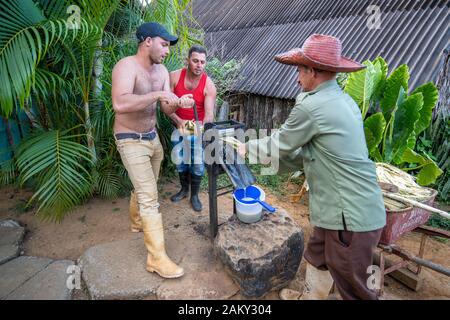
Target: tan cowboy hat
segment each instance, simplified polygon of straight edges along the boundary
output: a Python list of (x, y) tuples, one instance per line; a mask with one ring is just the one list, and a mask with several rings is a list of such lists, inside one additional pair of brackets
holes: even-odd
[(275, 56), (275, 60), (281, 63), (291, 65), (303, 65), (322, 70), (334, 72), (352, 72), (360, 70), (366, 67), (366, 66), (341, 55), (342, 49), (342, 44), (340, 40), (332, 36), (319, 34), (313, 34), (307, 38), (302, 47), (293, 49)]

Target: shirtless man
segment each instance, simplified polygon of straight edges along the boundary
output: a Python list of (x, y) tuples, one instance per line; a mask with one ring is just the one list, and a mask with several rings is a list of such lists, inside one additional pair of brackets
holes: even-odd
[(179, 98), (170, 91), (169, 73), (161, 63), (169, 53), (169, 47), (177, 42), (178, 38), (168, 33), (162, 25), (155, 23), (145, 23), (138, 28), (136, 33), (139, 43), (136, 55), (123, 58), (115, 66), (112, 72), (112, 102), (115, 113), (114, 131), (117, 148), (134, 188), (139, 210), (130, 211), (133, 232), (143, 231), (145, 244), (148, 251), (146, 270), (150, 272), (155, 272), (165, 278), (175, 278), (180, 277), (184, 274), (184, 270), (173, 262), (167, 255), (165, 251), (162, 217), (159, 208), (157, 189), (157, 181), (161, 163), (163, 159), (163, 149), (156, 130), (156, 105), (159, 100), (161, 110), (168, 115), (172, 114), (178, 107), (189, 108), (193, 106), (194, 101), (191, 94)]

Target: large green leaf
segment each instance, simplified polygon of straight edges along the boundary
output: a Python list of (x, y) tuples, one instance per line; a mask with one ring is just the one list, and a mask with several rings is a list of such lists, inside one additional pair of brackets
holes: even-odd
[(415, 124), (419, 117), (419, 112), (423, 102), (422, 94), (418, 93), (406, 98), (403, 102), (399, 104), (397, 109), (394, 113), (394, 120), (392, 130), (392, 136), (387, 139), (386, 144), (386, 149), (383, 155), (384, 158), (387, 163), (397, 163), (401, 162), (402, 155), (407, 147), (407, 142), (415, 128)]
[(379, 80), (376, 83), (372, 97), (372, 100), (376, 103), (381, 99), (383, 91), (385, 86), (388, 69), (388, 66), (386, 62), (383, 58), (379, 56), (373, 62), (374, 66), (379, 66), (380, 70), (379, 76)]
[(425, 129), (429, 127), (431, 122), (433, 110), (439, 97), (438, 91), (434, 84), (429, 82), (415, 89), (412, 94), (420, 93), (423, 97), (423, 105), (420, 111), (419, 118), (417, 122), (414, 130), (408, 140), (408, 147), (413, 149), (415, 146), (417, 138)]
[(415, 170), (420, 169), (417, 175), (417, 181), (420, 185), (425, 186), (435, 183), (436, 180), (443, 172), (437, 165), (433, 160), (426, 155), (420, 155), (415, 152), (411, 149), (407, 148), (403, 154), (401, 162), (405, 162), (414, 164), (418, 164), (418, 166), (414, 168), (409, 168), (406, 170)]
[(403, 104), (407, 97), (407, 95), (403, 87), (400, 86), (398, 95), (397, 100), (394, 107), (389, 117), (383, 116), (388, 119), (385, 132), (383, 137), (383, 141), (382, 150), (383, 159), (390, 159), (385, 161), (389, 162), (392, 160), (392, 152), (393, 150), (389, 148), (389, 144), (393, 141), (394, 123), (395, 119), (395, 113), (397, 110), (399, 105)]
[(66, 212), (82, 202), (90, 194), (91, 184), (91, 177), (85, 166), (91, 162), (87, 147), (75, 141), (82, 136), (79, 135), (70, 135), (69, 130), (63, 131), (56, 130), (39, 134), (23, 142), (18, 149), (17, 160), (17, 166), (20, 174), (19, 178), (22, 184), (28, 181), (33, 181), (36, 185), (36, 190), (30, 202), (37, 201), (38, 205), (37, 212), (45, 218), (55, 221), (60, 221)]
[(383, 78), (386, 78), (388, 70), (388, 65), (384, 59), (380, 56), (378, 56), (373, 62), (373, 64), (378, 64), (380, 67), (381, 73)]
[(364, 122), (364, 128), (367, 145), (369, 153), (373, 158), (375, 155), (375, 150), (378, 150), (378, 146), (382, 140), (384, 132), (386, 128), (386, 122), (382, 113), (380, 112), (375, 114), (368, 117)]
[(429, 127), (432, 117), (432, 113), (437, 101), (439, 97), (438, 91), (436, 87), (433, 83), (429, 82), (420, 86), (414, 90), (412, 94), (421, 93), (423, 97), (423, 105), (420, 111), (420, 116), (416, 124), (415, 131), (416, 137), (421, 133), (427, 128)]
[(380, 106), (384, 116), (387, 121), (389, 120), (395, 107), (396, 106), (400, 91), (400, 88), (403, 88), (404, 92), (408, 92), (408, 83), (409, 77), (408, 66), (403, 64), (393, 71), (391, 75), (387, 78), (385, 83), (383, 96), (380, 103)]
[(362, 115), (363, 119), (364, 119), (369, 109), (372, 96), (376, 88), (378, 87), (381, 80), (381, 68), (380, 64), (373, 65), (370, 61), (366, 61), (362, 63), (368, 67), (364, 69), (350, 74), (347, 80), (345, 91), (353, 98), (360, 108)]

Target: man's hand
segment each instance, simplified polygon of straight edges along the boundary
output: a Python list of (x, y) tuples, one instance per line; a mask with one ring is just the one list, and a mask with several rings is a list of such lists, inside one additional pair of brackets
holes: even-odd
[(160, 95), (160, 99), (158, 99), (162, 102), (166, 102), (169, 106), (174, 106), (178, 105), (179, 98), (173, 93), (168, 91), (162, 91)]
[(180, 129), (184, 129), (185, 127), (185, 125), (188, 120), (180, 119), (179, 119), (177, 123), (177, 128)]
[(187, 94), (185, 95), (184, 95), (178, 99), (178, 106), (181, 108), (191, 108), (193, 107), (195, 102), (192, 94)]
[(177, 128), (179, 131), (180, 135), (186, 135), (187, 133), (185, 127), (185, 123), (186, 125), (187, 120), (184, 120), (179, 118), (178, 120), (177, 118), (177, 122), (176, 124)]
[(243, 158), (245, 158), (246, 152), (246, 147), (245, 143), (240, 142), (239, 140), (233, 137), (222, 137), (221, 140), (228, 144), (237, 151), (238, 155), (242, 157)]

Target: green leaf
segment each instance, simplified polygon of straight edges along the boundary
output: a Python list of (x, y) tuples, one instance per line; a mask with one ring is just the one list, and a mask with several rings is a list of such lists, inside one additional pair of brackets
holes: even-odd
[(405, 150), (407, 147), (408, 140), (414, 130), (417, 121), (419, 117), (419, 112), (423, 102), (422, 95), (419, 93), (407, 97), (398, 107), (394, 114), (394, 120), (392, 130), (392, 136), (386, 142), (386, 150), (384, 156), (385, 161), (388, 163), (394, 162), (395, 163), (399, 163)]
[(378, 148), (376, 148), (371, 155), (372, 159), (376, 162), (383, 162), (384, 160)]
[(388, 66), (386, 62), (383, 58), (379, 56), (373, 62), (374, 66), (379, 66), (380, 70), (379, 76), (379, 80), (377, 81), (376, 82), (375, 88), (372, 96), (372, 100), (376, 103), (380, 100), (386, 83), (386, 78), (388, 70)]
[(385, 60), (380, 56), (378, 56), (373, 62), (374, 65), (377, 64), (380, 66), (381, 74), (383, 78), (386, 78), (388, 70), (388, 66)]
[(436, 180), (443, 172), (436, 164), (436, 163), (432, 162), (425, 165), (419, 172), (417, 176), (417, 183), (423, 186), (427, 186), (431, 184), (434, 184)]
[(427, 162), (423, 156), (421, 156), (418, 154), (413, 150), (409, 148), (407, 148), (404, 153), (402, 157), (402, 162), (413, 163), (424, 164)]
[(432, 117), (432, 113), (437, 101), (439, 97), (438, 91), (434, 84), (429, 82), (415, 89), (412, 94), (421, 93), (423, 97), (423, 105), (420, 111), (420, 115), (419, 119), (416, 124), (414, 132), (416, 137), (421, 133), (427, 128), (429, 127)]
[(380, 106), (386, 121), (388, 121), (397, 104), (401, 88), (403, 88), (404, 92), (408, 92), (408, 86), (409, 74), (407, 65), (404, 64), (400, 66), (387, 78), (382, 99), (381, 98)]
[(46, 132), (33, 136), (19, 145), (17, 156), (17, 166), (19, 173), (19, 179), (22, 184), (28, 181), (34, 181), (36, 190), (30, 202), (37, 201), (38, 205), (37, 213), (48, 219), (55, 221), (59, 221), (63, 218), (64, 214), (75, 206), (79, 204), (89, 195), (91, 187), (91, 177), (85, 166), (91, 165), (90, 154), (87, 147), (73, 140), (81, 136), (79, 135), (69, 135), (69, 130), (64, 131), (54, 130), (55, 131)]
[(365, 61), (363, 64), (367, 66), (367, 68), (350, 74), (347, 80), (345, 91), (353, 98), (360, 108), (362, 115), (363, 119), (364, 119), (369, 109), (370, 105), (370, 101), (374, 92), (376, 87), (378, 87), (381, 79), (381, 68), (379, 64), (374, 65), (369, 61)]
[(1, 163), (0, 164), (0, 186), (4, 186), (9, 185), (15, 183), (17, 174), (17, 170), (13, 159), (10, 159)]
[(368, 117), (364, 122), (364, 128), (367, 145), (369, 153), (372, 157), (375, 150), (378, 149), (378, 146), (382, 140), (384, 132), (386, 128), (386, 122), (381, 112), (375, 114)]
[(416, 144), (417, 138), (417, 136), (414, 130), (413, 130), (409, 137), (407, 141), (407, 147), (413, 149), (414, 149)]
[[(435, 183), (436, 180), (443, 172), (432, 159), (431, 159), (426, 155), (422, 155), (418, 154), (411, 149), (407, 148), (404, 153), (402, 157), (401, 162), (405, 162), (413, 164), (418, 164), (417, 169), (421, 169), (420, 170), (417, 175), (417, 181), (419, 185), (426, 186)], [(411, 168), (407, 170), (414, 170), (417, 168)]]

